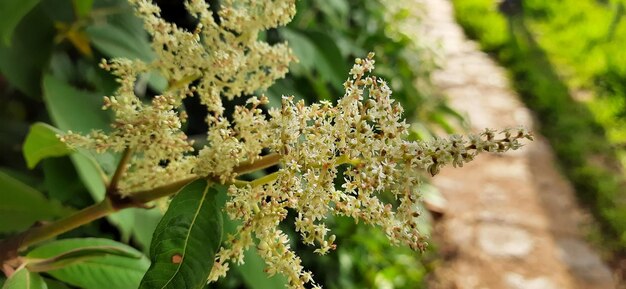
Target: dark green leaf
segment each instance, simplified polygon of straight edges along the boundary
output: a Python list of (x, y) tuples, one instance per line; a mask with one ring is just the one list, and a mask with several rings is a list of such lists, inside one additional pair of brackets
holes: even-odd
[(4, 0), (0, 2), (0, 37), (4, 44), (9, 45), (12, 37), (13, 32), (15, 28), (23, 17), (40, 1), (38, 0)]
[(345, 64), (342, 54), (340, 50), (333, 39), (324, 33), (313, 31), (299, 32), (301, 31), (285, 28), (281, 30), (283, 36), (289, 43), (299, 60), (302, 67), (309, 72), (315, 69), (321, 78), (335, 87), (335, 88), (340, 89), (347, 76), (348, 69)]
[(93, 200), (78, 176), (73, 164), (69, 157), (63, 157), (59, 158), (50, 158), (43, 161), (41, 166), (43, 170), (45, 191), (48, 197), (57, 200), (66, 205), (77, 208), (83, 208), (92, 204)]
[(44, 280), (47, 285), (48, 289), (69, 289), (71, 288), (67, 285), (59, 281), (48, 278), (44, 278)]
[[(56, 278), (71, 285), (87, 289), (108, 289), (112, 288), (121, 289), (136, 289), (142, 277), (149, 265), (149, 261), (144, 257), (138, 258), (108, 254), (103, 256), (97, 256), (85, 259), (81, 262), (68, 265), (60, 269), (49, 271), (47, 273)], [(26, 255), (28, 259), (43, 259), (55, 257), (67, 252), (81, 248), (108, 247), (113, 247), (132, 255), (133, 256), (143, 256), (140, 252), (129, 246), (108, 239), (86, 238), (79, 239), (67, 239), (55, 241), (36, 248)]]
[(320, 74), (321, 77), (338, 89), (341, 89), (343, 84), (347, 78), (347, 75), (349, 68), (346, 63), (340, 50), (336, 44), (336, 41), (326, 33), (311, 30), (305, 32), (305, 34), (317, 48), (319, 60), (317, 57), (316, 60), (316, 68)]
[(0, 220), (5, 220), (0, 223), (0, 232), (8, 232), (22, 230), (27, 228), (37, 221), (48, 220), (65, 215), (70, 212), (69, 209), (64, 208), (57, 202), (47, 200), (40, 192), (0, 171)]
[(202, 288), (206, 283), (209, 274), (214, 262), (214, 256), (220, 246), (222, 234), (222, 213), (216, 204), (217, 191), (205, 180), (197, 180), (186, 186), (175, 196), (170, 205), (168, 210), (159, 223), (155, 231), (150, 251), (150, 255), (152, 263), (148, 271), (142, 280), (140, 288), (144, 289), (161, 288), (186, 289), (191, 288)]
[(61, 131), (47, 124), (38, 122), (32, 125), (27, 136), (23, 146), (23, 154), (30, 169), (34, 168), (39, 161), (45, 158), (63, 156), (68, 154), (72, 151), (66, 144), (59, 140), (57, 136)]
[(48, 288), (42, 277), (38, 275), (40, 274), (30, 272), (24, 268), (23, 268), (16, 271), (5, 283), (1, 289), (46, 289)]
[[(12, 40), (11, 47), (0, 43), (0, 70), (7, 81), (27, 95), (34, 98), (39, 98), (41, 94), (41, 86), (42, 68), (46, 67), (52, 48), (54, 34), (55, 32), (52, 23), (40, 7), (35, 7), (23, 20), (18, 26)], [(0, 8), (0, 14), (13, 14), (13, 11)], [(8, 2), (23, 2), (20, 0), (12, 0)], [(5, 20), (4, 16), (0, 16), (0, 21)], [(4, 26), (0, 24), (0, 30)], [(2, 0), (0, 5), (6, 1)]]

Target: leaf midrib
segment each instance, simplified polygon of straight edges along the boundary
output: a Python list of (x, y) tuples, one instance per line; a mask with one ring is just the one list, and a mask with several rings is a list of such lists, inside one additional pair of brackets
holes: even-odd
[(206, 195), (209, 189), (209, 187), (208, 182), (205, 186), (202, 197), (199, 203), (193, 218), (192, 222), (186, 235), (185, 241), (182, 254), (182, 260), (178, 265), (175, 272), (174, 273), (170, 278), (161, 288), (162, 289), (166, 288), (166, 287), (174, 278), (178, 273), (182, 265), (185, 261), (186, 253), (188, 242), (192, 229), (196, 222), (196, 220), (198, 216), (203, 204), (206, 197)]

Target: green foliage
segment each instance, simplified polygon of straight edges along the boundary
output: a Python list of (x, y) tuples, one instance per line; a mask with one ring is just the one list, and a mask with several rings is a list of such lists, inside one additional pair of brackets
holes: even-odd
[(506, 19), (498, 14), (497, 6), (494, 1), (486, 0), (469, 0), (467, 1), (454, 1), (455, 11), (457, 14), (457, 20), (463, 27), (468, 35), (473, 38), (480, 39), (480, 43), (483, 49), (487, 51), (495, 51), (501, 48), (508, 40), (509, 34)]
[(291, 66), (289, 77), (278, 81), (268, 92), (273, 105), (277, 105), (281, 96), (291, 94), (311, 102), (319, 100), (336, 100), (344, 94), (342, 84), (346, 79), (342, 72), (348, 71), (350, 62), (356, 57), (361, 57), (371, 50), (377, 53), (377, 74), (388, 81), (394, 92), (394, 98), (402, 103), (408, 122), (415, 123), (414, 138), (428, 138), (435, 129), (442, 129), (448, 132), (463, 126), (463, 120), (461, 116), (446, 105), (443, 98), (432, 87), (430, 80), (430, 73), (435, 66), (433, 57), (427, 49), (417, 47), (416, 40), (404, 35), (390, 32), (396, 23), (388, 23), (390, 13), (393, 21), (402, 21), (408, 12), (403, 10), (392, 14), (381, 1), (334, 0), (330, 1), (298, 1), (298, 15), (287, 27), (278, 29), (279, 37), (289, 42), (300, 62)]
[(312, 269), (317, 279), (322, 281), (326, 288), (336, 289), (381, 288), (411, 289), (418, 288), (427, 288), (425, 276), (431, 270), (430, 259), (434, 257), (434, 247), (419, 255), (408, 248), (391, 245), (384, 233), (363, 224), (354, 224), (353, 220), (343, 217), (335, 219), (333, 223), (334, 229), (338, 234), (342, 234), (343, 238), (338, 238), (337, 251), (323, 257), (308, 253), (302, 247), (303, 261), (306, 267)]
[(11, 39), (15, 28), (23, 17), (40, 1), (38, 0), (8, 0), (0, 2), (0, 11), (3, 11), (0, 15), (0, 38), (4, 44), (10, 44)]
[(221, 244), (222, 236), (222, 215), (216, 204), (216, 198), (217, 192), (207, 180), (197, 180), (184, 187), (172, 200), (167, 211), (154, 231), (154, 240), (150, 248), (150, 256), (152, 263), (141, 282), (140, 289), (163, 288), (174, 288), (178, 289), (193, 288), (200, 288), (205, 285), (214, 262), (214, 257)]
[(1, 289), (46, 289), (48, 288), (42, 277), (36, 273), (30, 272), (26, 269), (23, 268), (16, 271), (5, 283)]
[[(623, 121), (607, 108), (622, 102), (626, 95), (615, 94), (604, 98), (604, 90), (593, 80), (614, 69), (604, 60), (625, 61), (623, 48), (626, 43), (625, 33), (615, 34), (607, 41), (609, 29), (622, 32), (626, 25), (620, 24), (612, 27), (609, 22), (613, 18), (609, 8), (617, 1), (605, 6), (596, 1), (524, 1), (524, 13), (507, 19), (498, 13), (491, 1), (478, 0), (460, 1), (454, 1), (457, 17), (471, 36), (476, 37), (484, 48), (493, 52), (510, 70), (516, 87), (530, 107), (535, 110), (542, 123), (543, 134), (548, 137), (560, 160), (562, 169), (574, 184), (582, 203), (588, 206), (600, 222), (602, 231), (605, 236), (603, 245), (609, 250), (626, 251), (626, 194), (623, 188), (626, 180), (617, 161), (616, 140), (610, 131), (623, 131)], [(590, 91), (593, 98), (585, 102), (575, 101), (569, 93), (582, 87)], [(499, 31), (500, 36), (488, 37), (489, 30)], [(611, 90), (622, 91), (615, 86)]]
[(61, 131), (51, 126), (44, 123), (34, 123), (31, 127), (23, 146), (23, 153), (26, 160), (27, 164), (30, 169), (34, 168), (37, 163), (43, 159), (51, 157), (65, 156), (72, 151), (67, 145), (59, 140), (57, 136)]
[(79, 18), (84, 18), (88, 16), (92, 9), (94, 2), (94, 0), (72, 0), (72, 2), (76, 16)]
[[(42, 76), (42, 68), (45, 67), (49, 59), (53, 44), (54, 28), (51, 21), (46, 15), (44, 10), (38, 5), (23, 19), (17, 27), (16, 32), (13, 38), (10, 47), (7, 43), (0, 44), (0, 71), (8, 81), (24, 93), (33, 98), (40, 98), (40, 84)], [(13, 10), (0, 8), (0, 19), (10, 19), (12, 15), (16, 15)], [(32, 1), (1, 1), (1, 3), (26, 3)], [(6, 27), (0, 24), (0, 27)]]
[[(139, 259), (143, 256), (134, 250), (131, 250), (127, 247), (116, 244), (116, 246), (106, 245), (97, 245), (77, 248), (73, 247), (68, 247), (67, 250), (52, 257), (42, 259), (38, 258), (28, 260), (26, 266), (29, 271), (34, 272), (43, 272), (61, 269), (70, 265), (79, 263), (92, 258), (105, 256), (109, 255)], [(40, 255), (45, 254), (47, 250), (50, 250), (50, 244), (37, 249), (36, 254)], [(53, 251), (57, 251), (60, 246), (53, 243)], [(67, 241), (59, 241), (65, 243)]]
[(126, 245), (107, 239), (85, 238), (78, 239), (67, 239), (51, 242), (36, 248), (27, 254), (27, 258), (31, 260), (57, 258), (61, 256), (69, 256), (73, 258), (82, 258), (73, 262), (68, 262), (59, 268), (47, 271), (46, 272), (55, 278), (72, 285), (87, 289), (104, 289), (109, 288), (136, 289), (149, 265), (148, 259), (135, 249)]
[(63, 207), (56, 201), (46, 199), (40, 192), (12, 177), (0, 171), (0, 220), (12, 220), (0, 222), (0, 232), (14, 232), (26, 229), (32, 225), (37, 221), (50, 220), (63, 216), (72, 211)]

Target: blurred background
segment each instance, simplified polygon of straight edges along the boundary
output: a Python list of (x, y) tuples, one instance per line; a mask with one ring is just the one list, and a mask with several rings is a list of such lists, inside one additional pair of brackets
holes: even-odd
[[(531, 110), (538, 124), (536, 133), (544, 135), (554, 152), (558, 169), (574, 187), (578, 204), (590, 219), (580, 232), (608, 266), (615, 280), (621, 280), (626, 269), (626, 192), (623, 166), (626, 159), (626, 92), (626, 3), (622, 0), (567, 0), (557, 1), (523, 0), (498, 2), (491, 0), (440, 0), (453, 7), (458, 22), (466, 33), (480, 44), (480, 48), (505, 68), (512, 88)], [(71, 211), (86, 207), (94, 203), (93, 179), (81, 161), (71, 157), (47, 158), (36, 166), (29, 166), (23, 156), (23, 142), (33, 122), (44, 122), (65, 130), (84, 131), (105, 126), (112, 116), (101, 110), (102, 96), (114, 94), (116, 84), (112, 76), (97, 67), (102, 58), (125, 57), (148, 61), (153, 58), (147, 33), (124, 0), (4, 0), (0, 4), (0, 178), (0, 198), (17, 182), (44, 196), (49, 203), (31, 203), (14, 198), (0, 205), (0, 237), (21, 231), (36, 221), (55, 219)], [(355, 57), (364, 57), (370, 51), (376, 52), (376, 74), (390, 82), (394, 98), (403, 104), (412, 140), (425, 140), (454, 133), (466, 133), (470, 128), (469, 113), (447, 101), (447, 95), (433, 75), (447, 65), (446, 39), (436, 39), (425, 32), (433, 1), (355, 0), (299, 0), (297, 17), (286, 27), (269, 30), (261, 36), (270, 43), (287, 41), (300, 61), (291, 66), (289, 75), (276, 83), (266, 92), (273, 106), (278, 105), (282, 95), (292, 95), (309, 103), (321, 100), (335, 100), (343, 95), (343, 83)], [(312, 254), (313, 249), (295, 241), (292, 245), (324, 288), (477, 288), (444, 284), (445, 274), (435, 273), (458, 257), (446, 250), (446, 236), (438, 224), (454, 206), (448, 194), (446, 201), (438, 188), (425, 176), (421, 193), (425, 203), (421, 229), (427, 235), (434, 234), (427, 252), (418, 253), (404, 247), (392, 247), (381, 230), (356, 224), (351, 219), (333, 218), (330, 226), (338, 237), (336, 251), (323, 257)], [(145, 252), (149, 247), (152, 232), (161, 215), (159, 211), (133, 209), (82, 227), (59, 237), (103, 237), (125, 242)], [(248, 252), (246, 264), (208, 288), (282, 288), (284, 280), (279, 277), (266, 278), (262, 262), (254, 252)], [(194, 98), (187, 98), (184, 104), (190, 120), (184, 130), (200, 144), (207, 129), (201, 104)], [(178, 0), (156, 0), (165, 19), (192, 31), (196, 23)], [(168, 85), (156, 75), (146, 75), (138, 81), (136, 90), (148, 101)], [(66, 284), (54, 283), (57, 288), (74, 288)], [(228, 104), (231, 108), (243, 101), (245, 97)], [(214, 7), (220, 7), (217, 1), (207, 1)], [(430, 30), (445, 29), (436, 25)], [(105, 159), (101, 164), (107, 170)]]

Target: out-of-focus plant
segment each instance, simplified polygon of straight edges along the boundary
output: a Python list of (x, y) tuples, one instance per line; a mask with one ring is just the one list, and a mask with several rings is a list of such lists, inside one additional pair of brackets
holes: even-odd
[(459, 0), (454, 2), (457, 19), (471, 36), (479, 40), (484, 49), (492, 53), (510, 69), (517, 89), (542, 122), (542, 127), (561, 161), (563, 170), (574, 184), (582, 203), (590, 208), (600, 225), (595, 238), (600, 239), (610, 258), (623, 258), (626, 247), (626, 193), (623, 188), (626, 181), (623, 169), (624, 118), (622, 114), (626, 97), (624, 93), (626, 58), (626, 25), (623, 14), (624, 1), (517, 1), (524, 4), (515, 11), (500, 11), (496, 2), (488, 0)]

